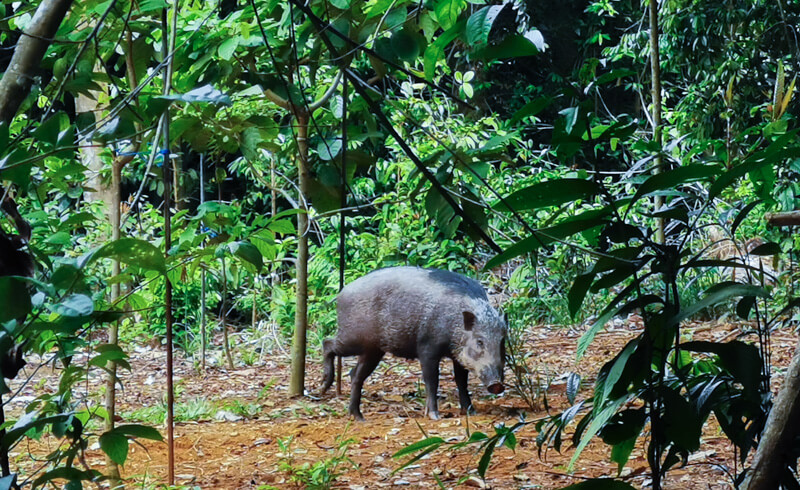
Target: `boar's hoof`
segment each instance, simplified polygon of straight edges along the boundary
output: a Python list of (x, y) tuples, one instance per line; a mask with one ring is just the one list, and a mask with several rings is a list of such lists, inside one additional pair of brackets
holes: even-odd
[(432, 411), (428, 413), (429, 418), (432, 420), (439, 420), (440, 418), (440, 416), (438, 412), (434, 412)]
[(360, 422), (364, 422), (365, 420), (364, 416), (359, 412), (357, 413), (353, 413), (351, 414), (355, 420), (355, 421)]

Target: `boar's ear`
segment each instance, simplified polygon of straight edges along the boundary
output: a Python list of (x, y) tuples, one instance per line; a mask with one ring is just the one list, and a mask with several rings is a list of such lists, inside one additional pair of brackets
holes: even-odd
[(474, 314), (473, 313), (468, 311), (464, 311), (463, 313), (464, 325), (465, 330), (472, 330), (476, 322), (476, 318)]

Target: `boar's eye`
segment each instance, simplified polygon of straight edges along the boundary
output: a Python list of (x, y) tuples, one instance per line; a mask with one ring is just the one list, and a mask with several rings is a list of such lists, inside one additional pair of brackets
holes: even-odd
[(477, 343), (478, 348), (484, 349), (484, 341), (481, 339), (477, 339), (476, 343)]

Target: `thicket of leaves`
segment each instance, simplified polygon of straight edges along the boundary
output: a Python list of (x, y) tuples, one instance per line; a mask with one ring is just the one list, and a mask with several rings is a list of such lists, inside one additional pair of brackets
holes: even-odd
[[(310, 112), (310, 214), (312, 219), (311, 308), (319, 340), (332, 331), (334, 320), (329, 303), (338, 289), (340, 208), (345, 191), (348, 280), (378, 267), (407, 264), (467, 271), (513, 263), (513, 296), (508, 305), (517, 326), (543, 318), (563, 322), (592, 319), (579, 347), (581, 354), (609, 319), (637, 311), (645, 321), (643, 331), (602, 368), (591, 400), (584, 400), (541, 427), (541, 442), (560, 446), (567, 425), (581, 415), (573, 440), (580, 450), (596, 434), (613, 447), (612, 459), (623, 468), (637, 439), (645, 436), (655, 480), (698, 448), (701, 427), (712, 411), (744, 460), (754, 444), (769, 406), (768, 334), (794, 304), (783, 288), (785, 278), (766, 286), (762, 270), (733, 258), (707, 258), (705, 229), (713, 223), (738, 243), (754, 234), (768, 234), (753, 212), (796, 206), (800, 158), (793, 98), (798, 50), (790, 32), (798, 7), (744, 1), (720, 7), (693, 2), (669, 4), (661, 14), (666, 131), (662, 149), (653, 144), (648, 118), (648, 34), (640, 4), (632, 2), (560, 2), (557, 16), (534, 2), (495, 4), (448, 0), (426, 2), (341, 0), (181, 3), (173, 53), (162, 52), (162, 11), (169, 2), (150, 0), (141, 2), (89, 1), (75, 3), (47, 52), (36, 84), (12, 124), (0, 127), (0, 182), (13, 190), (34, 230), (30, 249), (40, 266), (34, 279), (0, 278), (0, 350), (5, 357), (38, 355), (62, 369), (58, 391), (41, 395), (5, 425), (1, 451), (13, 450), (23, 438), (48, 432), (69, 442), (50, 456), (46, 471), (24, 478), (35, 486), (61, 477), (76, 486), (101, 474), (75, 465), (94, 437), (113, 461), (125, 462), (129, 437), (161, 437), (151, 429), (127, 424), (101, 434), (96, 428), (104, 410), (73, 397), (73, 387), (92, 369), (104, 369), (109, 361), (128, 368), (122, 348), (88, 340), (105, 323), (123, 321), (123, 337), (162, 335), (164, 310), (161, 298), (167, 279), (176, 286), (176, 321), (190, 327), (178, 342), (189, 350), (196, 344), (200, 276), (208, 272), (210, 310), (252, 308), (253, 289), (270, 287), (255, 308), (291, 334), (297, 167), (298, 148), (292, 115), (265, 96), (270, 92), (301, 107), (325, 100)], [(718, 344), (682, 341), (681, 321), (734, 300), (742, 318), (757, 318), (757, 342)], [(123, 171), (123, 240), (106, 243), (110, 226), (92, 192), (107, 186), (113, 159), (135, 152)], [(161, 214), (164, 164), (178, 171), (172, 247), (164, 259)], [(12, 49), (36, 6), (5, 2), (0, 43)], [(483, 476), (496, 446), (514, 447), (519, 424), (468, 440), (485, 448), (478, 469)], [(157, 119), (170, 107), (171, 157), (156, 141)], [(773, 233), (755, 254), (771, 255), (797, 246)], [(748, 271), (751, 284), (722, 282), (721, 273), (735, 265)], [(162, 95), (166, 54), (174, 62), (173, 95)], [(100, 180), (79, 148), (100, 146)], [(444, 442), (430, 439), (400, 453), (429, 452)], [(658, 218), (668, 220), (666, 244), (653, 239)], [(124, 283), (122, 300), (109, 305), (108, 288)], [(656, 153), (667, 161), (667, 172), (651, 175)], [(92, 352), (85, 366), (71, 362), (76, 351)], [(112, 278), (109, 257), (125, 263), (121, 274)], [(90, 110), (75, 108), (87, 96), (96, 105)], [(664, 196), (665, 206), (653, 209), (654, 195)], [(16, 389), (24, 381), (3, 370)]]

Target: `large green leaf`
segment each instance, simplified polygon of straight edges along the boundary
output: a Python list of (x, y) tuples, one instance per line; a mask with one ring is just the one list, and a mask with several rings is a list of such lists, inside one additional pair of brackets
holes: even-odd
[(124, 465), (127, 458), (129, 446), (128, 437), (113, 430), (102, 434), (99, 438), (99, 443), (101, 448), (109, 457), (113, 461), (120, 465)]
[(423, 48), (422, 43), (423, 41), (418, 34), (406, 28), (393, 32), (391, 39), (391, 44), (392, 48), (399, 59), (409, 62), (413, 62), (419, 55)]
[(599, 191), (599, 187), (594, 181), (574, 178), (562, 178), (564, 179), (551, 180), (537, 183), (514, 192), (501, 201), (494, 202), (493, 208), (503, 211), (508, 211), (512, 209), (518, 211), (545, 208), (579, 200), (586, 200), (596, 195)]
[(523, 254), (534, 252), (540, 248), (573, 235), (604, 224), (603, 214), (595, 212), (600, 210), (593, 210), (563, 221), (556, 225), (546, 228), (534, 231), (534, 233), (509, 247), (501, 253), (490, 259), (484, 267), (488, 270)]
[(529, 102), (515, 113), (509, 121), (512, 125), (520, 121), (526, 117), (534, 116), (549, 106), (555, 99), (552, 97), (539, 97)]
[(467, 41), (469, 45), (474, 46), (487, 43), (492, 26), (500, 13), (503, 9), (505, 5), (494, 5), (481, 8), (470, 16), (466, 24), (466, 31)]
[(466, 0), (438, 0), (434, 8), (434, 12), (439, 23), (445, 30), (449, 29), (455, 25), (461, 12), (466, 8), (467, 4)]
[(443, 438), (436, 436), (438, 437), (430, 437), (407, 446), (399, 450), (391, 456), (394, 458), (399, 458), (425, 448), (432, 446), (438, 447), (445, 442)]
[(81, 294), (73, 294), (66, 297), (54, 306), (54, 311), (59, 314), (68, 317), (84, 317), (90, 315), (94, 312), (94, 305), (92, 299), (88, 296)]
[(430, 82), (433, 78), (437, 62), (444, 57), (444, 52), (446, 47), (463, 33), (467, 21), (462, 20), (437, 37), (433, 43), (430, 43), (426, 49), (423, 57), (425, 78)]
[(197, 103), (201, 102), (228, 105), (232, 104), (230, 97), (210, 85), (204, 85), (183, 94), (163, 95), (158, 98), (169, 100), (178, 100), (186, 102), (193, 102)]
[(697, 313), (711, 306), (718, 304), (734, 297), (751, 296), (766, 298), (770, 297), (769, 293), (761, 287), (753, 285), (734, 283), (726, 283), (714, 288), (709, 289), (705, 297), (698, 301), (681, 310), (669, 323), (677, 323), (691, 317)]
[(163, 437), (159, 431), (153, 427), (137, 424), (126, 424), (115, 427), (114, 431), (119, 433), (131, 437), (147, 439), (157, 441), (163, 441)]
[(97, 249), (84, 255), (79, 262), (81, 268), (86, 266), (99, 259), (104, 258), (111, 258), (119, 261), (142, 269), (156, 271), (166, 275), (166, 264), (163, 254), (158, 248), (147, 242), (142, 240), (131, 238), (122, 238), (118, 240), (109, 242)]
[(251, 264), (259, 271), (263, 268), (263, 258), (257, 247), (250, 243), (245, 241), (239, 241), (228, 244), (229, 251), (235, 256), (238, 257)]
[(507, 37), (497, 45), (490, 45), (477, 51), (475, 56), (486, 60), (495, 60), (536, 55), (540, 52), (536, 45), (529, 39), (522, 35), (512, 35)]
[(640, 186), (635, 195), (632, 202), (636, 202), (640, 198), (651, 193), (668, 189), (673, 189), (681, 185), (700, 180), (704, 180), (718, 174), (720, 170), (719, 166), (705, 165), (689, 165), (674, 169), (669, 171), (656, 174), (650, 177)]
[(567, 471), (572, 471), (575, 463), (582, 452), (592, 439), (614, 415), (621, 406), (627, 401), (627, 397), (621, 397), (601, 409), (595, 405), (592, 421), (586, 432), (581, 439), (569, 463)]
[(762, 360), (758, 347), (737, 340), (725, 343), (705, 341), (693, 341), (680, 344), (680, 348), (695, 352), (713, 353), (718, 356), (723, 367), (731, 373), (735, 380), (751, 393), (757, 393), (761, 379)]

